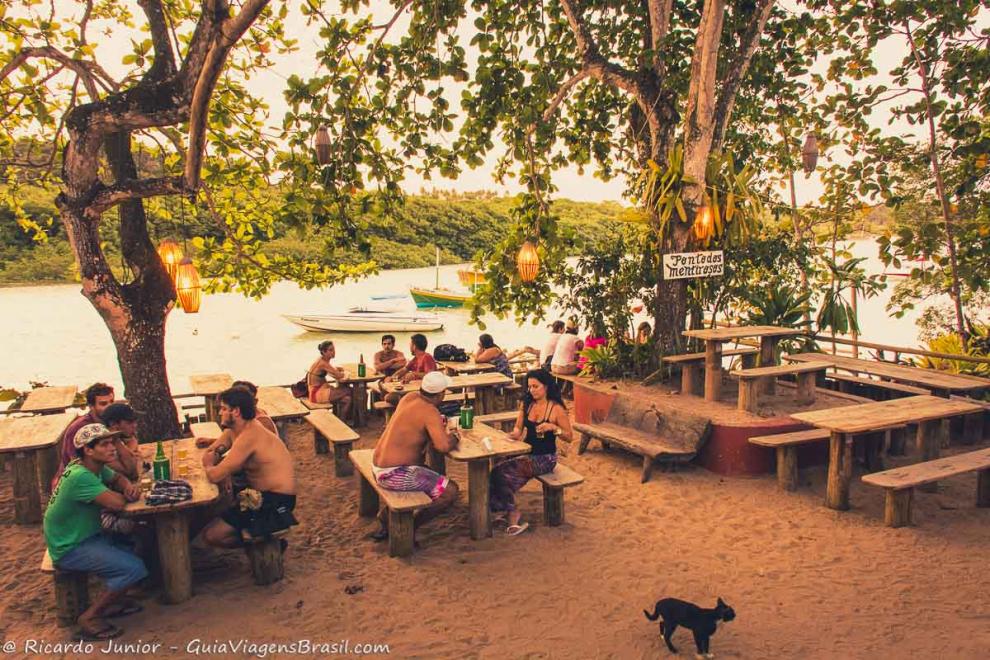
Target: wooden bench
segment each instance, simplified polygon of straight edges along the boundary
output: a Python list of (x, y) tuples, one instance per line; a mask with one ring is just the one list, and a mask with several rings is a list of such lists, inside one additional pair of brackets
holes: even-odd
[(413, 515), (416, 510), (431, 504), (431, 499), (427, 494), (418, 491), (406, 492), (389, 490), (379, 486), (372, 471), (372, 461), (373, 449), (350, 451), (349, 458), (357, 469), (359, 477), (359, 516), (370, 517), (377, 515), (381, 502), (387, 508), (389, 525), (389, 555), (393, 557), (408, 557), (414, 552), (414, 528)]
[(329, 410), (339, 417), (347, 413), (347, 409), (344, 408), (342, 401), (330, 402), (325, 403), (313, 402), (306, 398), (299, 398), (298, 400), (308, 409), (312, 411), (321, 410)]
[(544, 522), (548, 527), (558, 526), (565, 521), (564, 509), (564, 489), (582, 483), (585, 479), (572, 469), (558, 463), (553, 472), (537, 476), (536, 479), (541, 482), (543, 488)]
[(797, 375), (797, 381), (796, 400), (801, 403), (809, 403), (815, 401), (815, 381), (817, 373), (823, 373), (832, 365), (824, 362), (809, 362), (790, 365), (772, 366), (738, 370), (732, 372), (739, 380), (738, 410), (754, 413), (757, 411), (759, 386), (763, 379), (774, 379), (778, 376), (785, 375)]
[[(670, 364), (680, 365), (681, 373), (681, 384), (680, 391), (684, 394), (703, 395), (703, 381), (702, 377), (705, 359), (705, 352), (666, 356), (662, 357), (662, 362)], [(760, 351), (755, 348), (726, 349), (721, 352), (722, 357), (733, 357), (738, 356), (742, 357), (743, 368), (749, 368), (755, 366), (756, 357)]]
[(512, 383), (501, 388), (502, 408), (506, 410), (513, 410), (525, 391), (524, 385), (516, 383)]
[(976, 502), (976, 507), (990, 507), (990, 448), (985, 448), (980, 450), (892, 469), (863, 476), (862, 481), (867, 484), (885, 489), (884, 521), (887, 526), (900, 527), (911, 524), (911, 510), (914, 488), (933, 483), (945, 478), (970, 472), (978, 472)]
[(361, 436), (328, 410), (314, 410), (304, 420), (314, 428), (314, 440), (315, 454), (327, 454), (329, 450), (329, 443), (333, 445), (335, 477), (346, 477), (353, 474), (353, 467), (348, 459), (348, 455), (352, 449), (354, 443)]
[(474, 419), (475, 422), (484, 423), (499, 429), (504, 432), (508, 432), (514, 424), (519, 414), (519, 410), (506, 411), (477, 416)]
[(801, 445), (830, 439), (830, 431), (823, 429), (812, 429), (800, 431), (750, 437), (748, 442), (756, 445), (774, 448), (776, 452), (776, 465), (778, 484), (781, 489), (791, 491), (796, 490), (798, 485), (797, 448)]
[(387, 425), (396, 406), (385, 400), (372, 402), (372, 410), (380, 412), (384, 415), (384, 424)]
[(282, 539), (289, 534), (290, 529), (284, 529), (262, 537), (253, 537), (245, 529), (242, 533), (242, 537), (249, 560), (254, 581), (256, 585), (269, 585), (284, 578), (284, 567), (282, 543)]
[(46, 548), (40, 568), (42, 572), (53, 575), (57, 619), (59, 627), (69, 627), (75, 625), (79, 615), (89, 607), (88, 572), (64, 571), (55, 567)]
[(929, 389), (888, 381), (876, 380), (860, 376), (834, 373), (828, 373), (825, 378), (835, 382), (838, 391), (845, 393), (862, 394), (874, 400), (881, 400), (906, 396), (932, 394)]
[(658, 461), (670, 463), (684, 463), (693, 459), (707, 435), (708, 423), (690, 428), (681, 428), (675, 433), (666, 433), (665, 424), (662, 414), (654, 408), (647, 408), (643, 402), (639, 402), (630, 397), (618, 395), (613, 402), (604, 421), (590, 424), (573, 423), (574, 430), (580, 434), (578, 454), (584, 453), (592, 439), (598, 439), (606, 449), (613, 444), (643, 457), (641, 483), (648, 482), (654, 465)]
[(190, 431), (193, 438), (206, 438), (216, 440), (222, 433), (222, 428), (215, 422), (198, 422), (190, 424)]

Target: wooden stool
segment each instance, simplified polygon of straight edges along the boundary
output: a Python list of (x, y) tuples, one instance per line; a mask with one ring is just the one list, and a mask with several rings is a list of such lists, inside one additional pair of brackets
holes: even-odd
[(241, 534), (251, 566), (252, 574), (256, 585), (267, 585), (281, 580), (284, 576), (284, 567), (282, 545), (282, 538), (289, 534), (289, 530), (285, 529), (263, 537), (252, 537), (245, 531)]
[(54, 587), (56, 602), (56, 614), (59, 627), (71, 627), (75, 624), (80, 614), (89, 607), (88, 573), (82, 572), (60, 570), (54, 566), (46, 548), (41, 566), (42, 572), (52, 574), (54, 578)]

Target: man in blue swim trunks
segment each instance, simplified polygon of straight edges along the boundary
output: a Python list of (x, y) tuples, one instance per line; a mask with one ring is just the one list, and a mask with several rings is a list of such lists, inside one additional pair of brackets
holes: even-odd
[[(375, 447), (373, 458), (373, 469), (378, 484), (390, 490), (403, 491), (422, 491), (432, 498), (432, 504), (417, 511), (414, 517), (414, 528), (418, 528), (448, 508), (456, 501), (459, 490), (455, 482), (422, 465), (425, 451), (429, 445), (441, 453), (448, 453), (457, 448), (458, 436), (448, 431), (443, 422), (438, 407), (443, 401), (450, 380), (443, 372), (433, 371), (424, 375), (419, 392), (411, 392), (400, 400), (390, 421)], [(371, 537), (381, 541), (388, 537), (387, 515), (384, 510), (378, 514), (382, 529)]]

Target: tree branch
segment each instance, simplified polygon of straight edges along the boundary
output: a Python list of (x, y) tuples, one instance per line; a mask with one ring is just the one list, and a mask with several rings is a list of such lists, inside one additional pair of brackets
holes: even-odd
[(653, 53), (652, 62), (653, 68), (657, 75), (662, 75), (663, 63), (661, 55), (662, 44), (669, 31), (673, 0), (648, 0), (648, 7), (650, 23), (651, 41), (651, 48)]
[(569, 92), (578, 82), (588, 77), (590, 72), (587, 68), (583, 68), (569, 79), (563, 83), (550, 103), (542, 115), (542, 120), (544, 123), (549, 121)]
[(92, 70), (93, 64), (85, 61), (74, 59), (54, 47), (46, 46), (44, 47), (26, 47), (14, 56), (0, 71), (0, 82), (6, 78), (28, 60), (33, 58), (48, 59), (53, 59), (77, 74), (83, 82), (91, 99), (95, 102), (99, 97), (97, 86), (97, 79)]
[(141, 179), (126, 179), (109, 186), (103, 186), (92, 198), (87, 210), (95, 217), (116, 205), (126, 202), (158, 196), (184, 194), (189, 192), (184, 186), (183, 177), (160, 177)]
[(151, 68), (145, 76), (143, 80), (154, 81), (162, 80), (176, 73), (175, 58), (168, 32), (168, 28), (160, 0), (138, 0), (138, 4), (144, 12), (147, 18), (155, 54), (154, 61)]

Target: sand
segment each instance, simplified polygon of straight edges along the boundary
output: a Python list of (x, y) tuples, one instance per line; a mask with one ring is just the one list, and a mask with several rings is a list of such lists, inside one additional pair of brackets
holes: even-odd
[[(245, 557), (239, 551), (195, 556), (221, 566), (195, 575), (195, 597), (180, 605), (164, 606), (150, 594), (143, 613), (117, 621), (128, 631), (118, 642), (162, 644), (157, 656), (188, 657), (219, 641), (342, 643), (387, 643), (394, 658), (656, 658), (670, 655), (642, 611), (661, 597), (678, 597), (711, 607), (719, 595), (737, 610), (737, 620), (717, 630), (711, 651), (723, 658), (979, 658), (990, 650), (990, 602), (986, 564), (990, 542), (990, 509), (974, 509), (975, 475), (945, 481), (939, 494), (917, 494), (914, 528), (890, 529), (882, 525), (882, 493), (854, 481), (851, 512), (839, 513), (823, 507), (824, 468), (802, 472), (803, 486), (797, 493), (778, 492), (773, 475), (750, 479), (722, 478), (695, 467), (655, 474), (651, 483), (639, 484), (639, 457), (594, 449), (578, 457), (573, 447), (562, 461), (585, 476), (586, 482), (566, 493), (566, 524), (556, 528), (543, 527), (540, 489), (530, 483), (519, 500), (532, 530), (517, 538), (506, 537), (497, 527), (495, 538), (474, 542), (468, 538), (466, 494), (451, 513), (421, 530), (421, 549), (409, 560), (389, 559), (385, 546), (364, 538), (376, 525), (358, 518), (355, 478), (335, 479), (330, 455), (315, 456), (307, 425), (290, 426), (290, 445), (296, 457), (301, 496), (297, 514), (303, 525), (292, 534), (284, 581), (266, 588), (253, 585)], [(51, 578), (38, 570), (43, 548), (41, 527), (14, 525), (10, 468), (0, 476), (0, 639), (16, 642), (20, 658), (26, 641), (67, 642), (70, 631), (56, 627)], [(691, 634), (681, 629), (674, 637), (684, 657), (693, 657)], [(450, 460), (450, 473), (466, 489), (465, 465)], [(371, 446), (379, 430), (374, 425), (363, 434), (358, 446)]]

